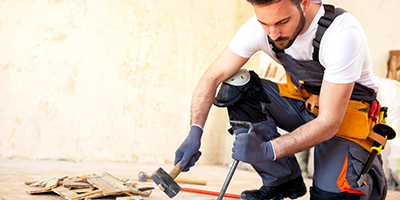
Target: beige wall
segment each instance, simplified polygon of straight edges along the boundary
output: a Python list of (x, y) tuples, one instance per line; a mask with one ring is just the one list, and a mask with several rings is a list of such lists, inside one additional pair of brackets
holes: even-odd
[[(175, 150), (188, 133), (190, 99), (194, 86), (206, 68), (226, 45), (242, 23), (252, 15), (252, 7), (243, 0), (201, 0), (174, 0), (166, 1), (154, 0), (138, 1), (86, 0), (79, 1), (46, 0), (26, 1), (0, 1), (0, 157), (44, 159), (92, 160), (160, 163), (173, 161)], [(399, 7), (399, 0), (389, 0), (376, 3), (372, 0), (356, 0), (362, 7), (354, 3), (338, 1), (358, 18), (366, 30), (376, 74), (385, 75), (387, 54), (388, 49), (400, 49), (400, 24), (393, 25), (400, 14), (393, 9)], [(228, 127), (226, 110), (213, 107), (206, 126), (201, 149), (203, 153), (200, 163), (231, 163), (230, 152), (233, 139), (226, 131)], [(261, 72), (267, 61), (256, 56), (246, 67)], [(374, 24), (365, 19), (374, 19)], [(384, 14), (392, 17), (383, 18)]]
[[(94, 0), (90, 1), (47, 1), (0, 1), (0, 156), (39, 159), (103, 160), (137, 162), (173, 162), (174, 152), (188, 132), (190, 99), (195, 84), (210, 63), (226, 45), (239, 25), (251, 15), (251, 7), (247, 3), (235, 0), (225, 1), (179, 1), (139, 0), (129, 1)], [(202, 162), (209, 163), (217, 163), (221, 161), (227, 123), (225, 110), (213, 108), (202, 147), (204, 154)]]

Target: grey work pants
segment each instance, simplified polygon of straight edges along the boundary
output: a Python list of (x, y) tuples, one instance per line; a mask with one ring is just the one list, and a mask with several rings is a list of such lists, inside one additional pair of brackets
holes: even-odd
[[(366, 179), (367, 185), (359, 187), (355, 184), (367, 159), (369, 153), (359, 145), (351, 141), (336, 136), (331, 139), (320, 144), (315, 147), (314, 160), (314, 175), (313, 186), (321, 190), (332, 193), (339, 193), (343, 192), (338, 185), (338, 179), (342, 171), (346, 160), (347, 165), (345, 169), (346, 173), (346, 179), (351, 188), (360, 191), (366, 195), (361, 195), (360, 199), (378, 199), (385, 194), (385, 178), (383, 173), (382, 164), (380, 159), (376, 159)], [(277, 126), (289, 132), (310, 121), (316, 117), (304, 108), (304, 102), (280, 96), (277, 84), (268, 80), (261, 79), (262, 85), (272, 103), (262, 104), (263, 112), (267, 117), (266, 121), (254, 123), (255, 131), (261, 141), (268, 141), (281, 135), (277, 130)], [(277, 159), (272, 162), (268, 162), (252, 165), (261, 177), (265, 186), (277, 186), (287, 182), (301, 175), (301, 170), (294, 155)], [(235, 133), (246, 131), (239, 128), (235, 130)]]

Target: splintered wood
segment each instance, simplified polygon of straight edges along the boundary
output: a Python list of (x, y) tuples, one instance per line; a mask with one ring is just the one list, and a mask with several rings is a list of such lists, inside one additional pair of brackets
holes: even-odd
[(120, 179), (115, 177), (108, 173), (104, 173), (100, 175), (93, 174), (68, 178), (68, 176), (59, 176), (39, 181), (24, 182), (30, 187), (26, 191), (30, 194), (36, 194), (53, 192), (68, 200), (91, 199), (100, 198), (110, 196), (120, 200), (127, 200), (131, 199), (140, 200), (144, 197), (149, 197), (152, 191), (142, 191), (133, 184), (131, 183), (127, 183), (128, 179)]
[(387, 74), (387, 78), (392, 79), (399, 81), (400, 81), (400, 50), (391, 50), (393, 51), (389, 51), (389, 59), (387, 65), (388, 65)]

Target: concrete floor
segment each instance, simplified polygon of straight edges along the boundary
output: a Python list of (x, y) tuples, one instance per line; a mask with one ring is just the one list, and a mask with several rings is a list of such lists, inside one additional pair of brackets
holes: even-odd
[[(155, 186), (154, 182), (138, 182), (138, 172), (144, 171), (150, 174), (159, 167), (161, 167), (168, 172), (173, 166), (169, 164), (161, 165), (140, 164), (130, 163), (106, 162), (83, 162), (35, 160), (5, 159), (0, 159), (0, 200), (25, 200), (30, 199), (53, 200), (62, 200), (63, 198), (53, 193), (37, 195), (30, 195), (25, 190), (28, 186), (24, 185), (24, 182), (42, 180), (56, 176), (60, 176), (64, 175), (73, 176), (83, 175), (93, 173), (102, 174), (100, 173), (107, 172), (119, 178), (128, 177), (131, 182), (136, 182), (138, 187)], [(203, 186), (188, 184), (178, 184), (182, 187), (194, 188), (214, 191), (219, 192), (229, 170), (227, 166), (197, 165), (187, 173), (183, 173), (178, 177), (185, 178), (200, 179), (207, 180), (207, 185)], [(251, 189), (255, 189), (261, 187), (261, 182), (257, 174), (253, 171), (238, 169), (235, 174), (228, 188), (227, 193), (240, 194), (242, 190)], [(173, 199), (216, 199), (216, 196), (185, 192), (181, 192)], [(156, 187), (150, 196), (142, 199), (170, 199)], [(400, 191), (389, 191), (387, 199), (390, 200), (400, 199)], [(309, 188), (311, 183), (310, 179), (304, 180)], [(302, 200), (309, 199), (309, 195), (298, 198)]]

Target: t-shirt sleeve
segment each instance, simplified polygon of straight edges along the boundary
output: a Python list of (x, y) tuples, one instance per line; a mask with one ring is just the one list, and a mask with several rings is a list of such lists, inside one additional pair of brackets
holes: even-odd
[(365, 58), (365, 55), (370, 55), (364, 51), (368, 51), (365, 34), (359, 27), (355, 26), (348, 26), (333, 34), (326, 40), (324, 46), (321, 46), (320, 57), (321, 64), (325, 67), (324, 80), (334, 83), (342, 84), (349, 83), (353, 82), (360, 79)]
[(234, 37), (232, 39), (229, 44), (230, 49), (235, 53), (240, 56), (245, 58), (249, 58), (258, 51), (262, 50), (261, 49), (261, 43), (263, 35), (260, 31), (264, 31), (257, 20), (255, 16), (251, 18), (244, 24), (241, 27), (236, 33)]

